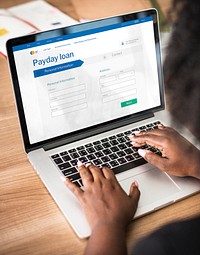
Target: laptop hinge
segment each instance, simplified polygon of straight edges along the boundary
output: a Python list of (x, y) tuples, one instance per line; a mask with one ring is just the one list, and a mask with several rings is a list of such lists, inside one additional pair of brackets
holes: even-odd
[(134, 116), (134, 119), (133, 117), (127, 118), (123, 120), (117, 121), (109, 125), (109, 124), (99, 126), (92, 128), (94, 129), (89, 129), (83, 132), (82, 131), (74, 133), (72, 135), (65, 138), (65, 137), (59, 140), (51, 142), (42, 146), (44, 150), (50, 150), (55, 148), (61, 146), (90, 137), (96, 135), (101, 134), (108, 131), (125, 126), (125, 125), (129, 125), (133, 123), (138, 122), (145, 119), (154, 117), (154, 113), (152, 112), (147, 112), (149, 113), (142, 114), (142, 116), (140, 112), (139, 116)]

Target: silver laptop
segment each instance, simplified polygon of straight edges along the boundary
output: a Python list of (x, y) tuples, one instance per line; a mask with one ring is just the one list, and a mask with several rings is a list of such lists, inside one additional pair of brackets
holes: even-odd
[[(65, 186), (60, 177), (64, 175), (81, 187), (83, 183), (77, 170), (77, 160), (84, 162), (91, 162), (99, 166), (106, 165), (112, 168), (125, 191), (128, 191), (133, 180), (138, 180), (141, 192), (141, 196), (138, 209), (135, 218), (161, 208), (198, 191), (200, 187), (199, 182), (190, 178), (176, 178), (168, 175), (156, 169), (139, 156), (136, 149), (131, 146), (128, 135), (135, 130), (150, 130), (155, 128), (158, 122), (169, 125), (169, 117), (164, 108), (164, 94), (157, 13), (155, 9), (151, 9), (103, 19), (12, 39), (7, 42), (7, 50), (10, 69), (25, 149), (29, 160), (54, 199), (74, 230), (81, 239), (90, 236), (90, 228), (78, 202), (74, 196)], [(149, 148), (158, 153), (154, 148)]]

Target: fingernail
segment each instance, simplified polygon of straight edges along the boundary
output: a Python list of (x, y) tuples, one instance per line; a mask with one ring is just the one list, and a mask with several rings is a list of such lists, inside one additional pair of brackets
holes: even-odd
[(142, 149), (138, 149), (138, 154), (144, 158), (146, 154), (146, 151)]
[(78, 167), (85, 165), (80, 161), (78, 159), (77, 164)]
[(60, 176), (60, 178), (64, 183), (66, 180), (67, 179), (63, 176)]
[(85, 166), (87, 167), (91, 165), (91, 163), (86, 163)]
[(138, 183), (135, 179), (134, 183), (137, 188), (139, 187)]
[(137, 135), (140, 134), (140, 131), (136, 131), (132, 132), (133, 135)]
[(137, 145), (135, 144), (137, 143), (132, 141), (131, 143), (133, 146)]

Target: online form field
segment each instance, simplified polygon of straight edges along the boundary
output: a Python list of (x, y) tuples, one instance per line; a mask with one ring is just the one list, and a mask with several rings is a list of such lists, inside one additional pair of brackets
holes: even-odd
[(131, 96), (135, 96), (137, 94), (137, 90), (135, 87), (134, 89), (131, 87), (125, 87), (121, 88), (117, 90), (111, 92), (103, 95), (103, 102), (108, 102), (122, 98), (127, 98)]
[(55, 108), (57, 109), (52, 109), (52, 116), (55, 117), (60, 115), (64, 115), (64, 114), (76, 111), (78, 111), (87, 107), (87, 103), (82, 103), (77, 105), (71, 106), (69, 106), (65, 108), (59, 109)]
[(124, 87), (128, 87), (130, 88), (125, 88), (125, 90), (130, 89), (132, 89), (134, 84), (137, 82), (135, 81), (137, 80), (134, 79), (126, 81), (113, 84), (113, 83), (108, 86), (102, 86), (101, 90), (103, 94), (104, 93), (109, 92), (109, 91), (113, 91), (113, 92), (119, 89), (122, 89), (122, 91)]
[(80, 84), (78, 85), (74, 85), (66, 87), (62, 86), (61, 88), (50, 88), (49, 91), (49, 95), (51, 112), (52, 116), (57, 116), (65, 114), (71, 112), (77, 111), (79, 110), (87, 107), (86, 98), (86, 88), (85, 84)]
[(136, 96), (137, 92), (136, 85), (135, 71), (132, 69), (127, 69), (129, 70), (125, 70), (118, 72), (118, 73), (106, 76), (100, 77), (100, 81), (103, 103), (108, 102), (122, 98), (128, 98), (131, 96)]
[(59, 89), (54, 89), (51, 93), (51, 89), (50, 88), (49, 93), (50, 91), (49, 96), (51, 100), (53, 99), (57, 99), (61, 98), (65, 95), (69, 95), (71, 93), (79, 91), (85, 90), (86, 87), (85, 84), (79, 84), (81, 85), (72, 86)]

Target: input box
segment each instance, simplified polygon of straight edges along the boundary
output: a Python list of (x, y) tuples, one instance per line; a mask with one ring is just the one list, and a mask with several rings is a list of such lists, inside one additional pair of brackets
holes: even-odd
[(60, 97), (64, 96), (62, 95), (66, 95), (66, 96), (70, 94), (71, 93), (85, 90), (86, 87), (85, 84), (79, 84), (81, 85), (72, 86), (64, 88), (57, 89), (53, 92), (49, 93), (49, 95), (50, 99), (54, 100), (59, 98)]
[(53, 118), (54, 117), (68, 113), (77, 111), (81, 110), (85, 108), (87, 108), (87, 103), (84, 103), (76, 105), (72, 106), (69, 106), (65, 108), (60, 109), (56, 109), (52, 110), (51, 115), (52, 113)]
[(85, 93), (81, 93), (83, 94), (80, 94), (72, 96), (68, 95), (57, 100), (51, 100), (50, 106), (51, 108), (56, 107), (56, 106), (65, 104), (81, 100), (86, 98), (86, 94)]
[(113, 83), (108, 86), (105, 87), (103, 86), (102, 85), (101, 92), (104, 93), (111, 91), (114, 91), (118, 89), (120, 89), (124, 87), (131, 86), (132, 89), (134, 84), (135, 86), (136, 80), (134, 79), (131, 80), (129, 80), (124, 82), (120, 82), (113, 84)]

